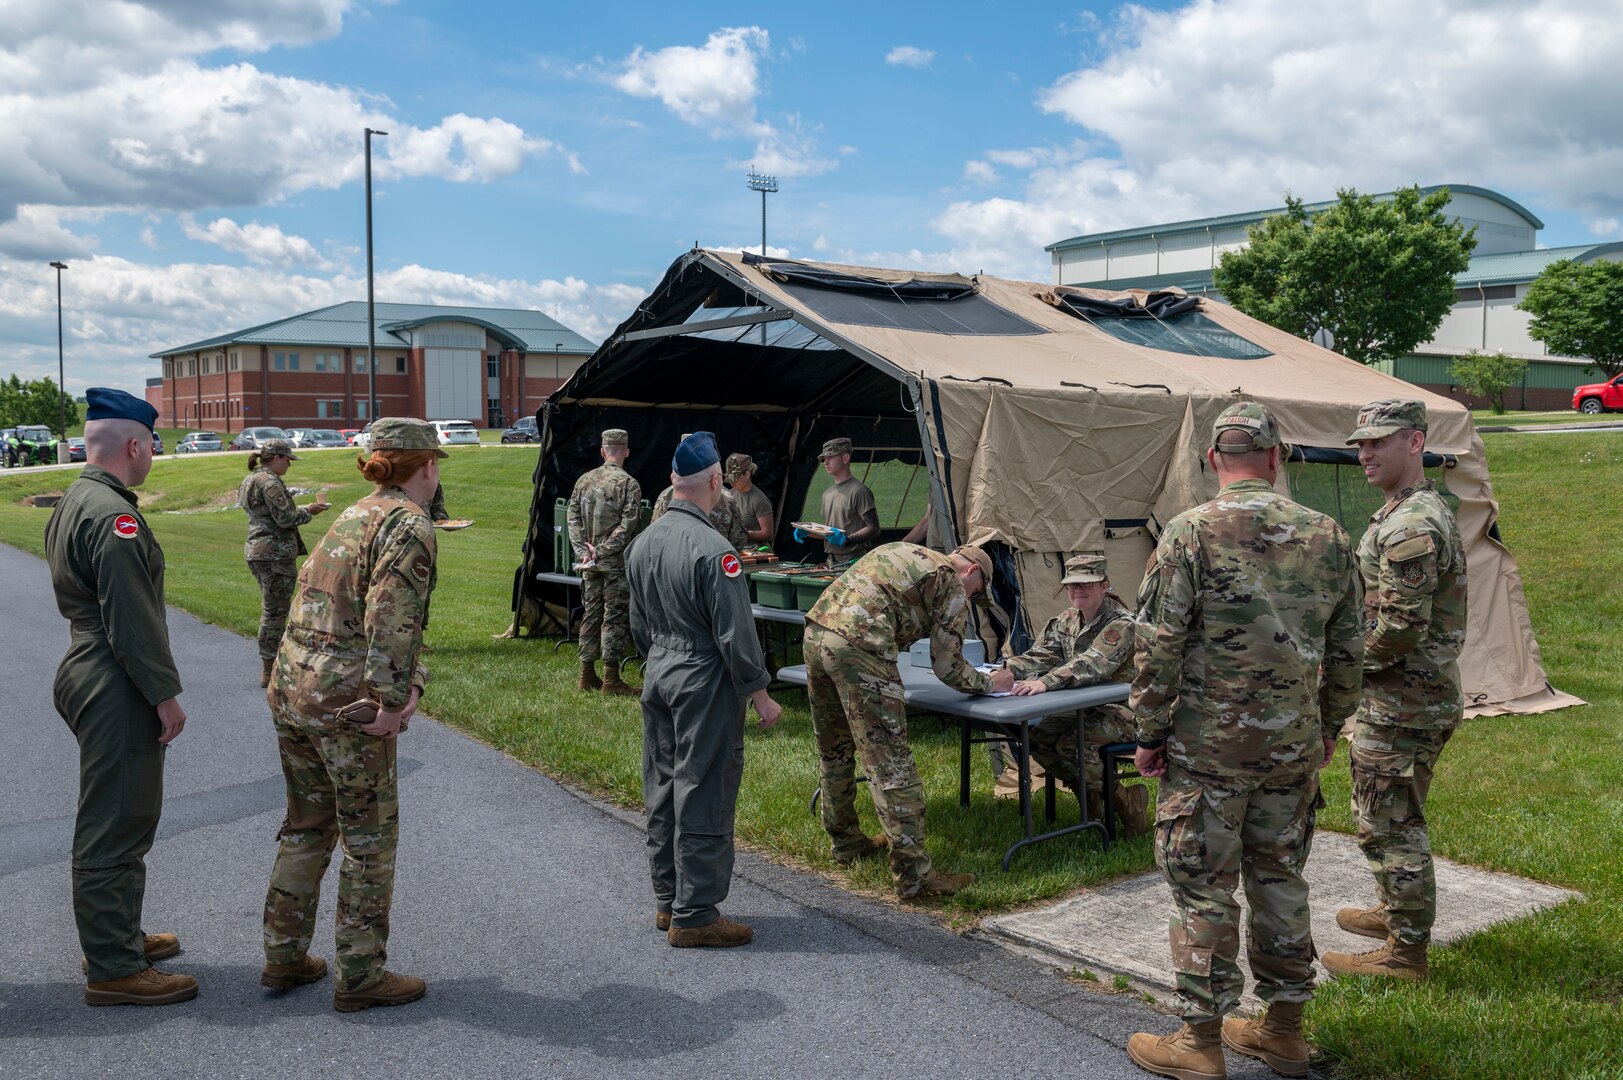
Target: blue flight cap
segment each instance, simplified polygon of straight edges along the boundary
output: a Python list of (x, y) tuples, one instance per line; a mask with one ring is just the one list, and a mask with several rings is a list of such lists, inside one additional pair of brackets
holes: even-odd
[(87, 409), (86, 421), (121, 419), (137, 421), (152, 430), (160, 412), (151, 404), (122, 390), (104, 387), (89, 387), (86, 392)]
[(713, 433), (700, 431), (686, 436), (678, 445), (672, 459), (672, 470), (676, 475), (684, 477), (695, 475), (713, 465), (719, 464), (720, 460)]

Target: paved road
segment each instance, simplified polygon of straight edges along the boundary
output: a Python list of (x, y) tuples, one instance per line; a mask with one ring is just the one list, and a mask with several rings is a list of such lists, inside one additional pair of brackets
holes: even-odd
[[(11, 768), (0, 790), (0, 871), (5, 933), (0, 934), (0, 1076), (364, 1076), (1139, 1077), (1120, 1049), (1134, 1029), (1172, 1030), (1174, 1022), (1130, 1000), (1074, 990), (1046, 968), (987, 943), (957, 937), (920, 915), (862, 901), (809, 877), (743, 855), (727, 912), (757, 928), (753, 945), (728, 951), (674, 950), (654, 930), (641, 831), (634, 819), (606, 811), (487, 747), (424, 718), (401, 741), (402, 834), (391, 965), (429, 980), (429, 996), (417, 1005), (344, 1016), (330, 1009), (330, 981), (277, 996), (258, 987), (260, 909), (281, 815), (281, 781), (251, 642), (171, 609), (170, 626), (186, 688), (187, 730), (169, 754), (165, 816), (149, 866), (147, 927), (181, 933), (186, 951), (163, 966), (197, 975), (203, 992), (194, 1002), (160, 1008), (82, 1006), (67, 861), (76, 795), (76, 754), (50, 699), (50, 683), (68, 634), (53, 605), (43, 562), (0, 545), (0, 624), (8, 628), (0, 658), (0, 740)], [(316, 946), (330, 958), (333, 878), (328, 878)]]

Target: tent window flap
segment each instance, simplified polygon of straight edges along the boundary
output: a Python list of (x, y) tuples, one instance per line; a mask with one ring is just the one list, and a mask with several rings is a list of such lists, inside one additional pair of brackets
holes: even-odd
[(783, 284), (783, 288), (798, 302), (828, 321), (850, 325), (872, 326), (957, 336), (1025, 336), (1047, 333), (1045, 329), (1019, 316), (977, 293), (966, 292), (949, 299), (933, 299), (791, 284)]
[(1150, 293), (1140, 305), (1127, 298), (1108, 300), (1062, 294), (1057, 297), (1058, 307), (1122, 341), (1158, 350), (1188, 355), (1241, 360), (1261, 359), (1272, 355), (1270, 351), (1228, 330), (1199, 312), (1198, 298), (1176, 293)]

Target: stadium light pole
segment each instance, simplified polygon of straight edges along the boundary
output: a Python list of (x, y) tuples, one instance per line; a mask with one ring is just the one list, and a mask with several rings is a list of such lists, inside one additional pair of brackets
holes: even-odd
[(387, 136), (388, 132), (365, 128), (365, 209), (367, 261), (368, 400), (368, 422), (374, 422), (377, 416), (375, 333), (374, 269), (371, 141), (373, 136)]
[(775, 193), (779, 190), (778, 179), (774, 176), (758, 173), (752, 169), (747, 176), (747, 185), (750, 190), (759, 191), (761, 195), (761, 255), (763, 259), (767, 257), (766, 236), (766, 197), (768, 193)]
[(71, 461), (71, 453), (67, 439), (66, 430), (65, 407), (66, 402), (65, 393), (62, 296), (61, 274), (68, 267), (62, 261), (54, 261), (48, 264), (56, 270), (58, 330), (59, 372), (58, 390), (59, 400), (59, 426), (60, 440), (57, 445), (57, 463), (67, 463)]

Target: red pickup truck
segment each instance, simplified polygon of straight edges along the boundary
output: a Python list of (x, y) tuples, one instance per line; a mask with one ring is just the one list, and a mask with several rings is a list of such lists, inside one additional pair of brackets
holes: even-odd
[(1612, 411), (1623, 411), (1623, 375), (1619, 375), (1608, 382), (1578, 386), (1574, 391), (1573, 408), (1577, 411), (1586, 414), (1595, 415)]

